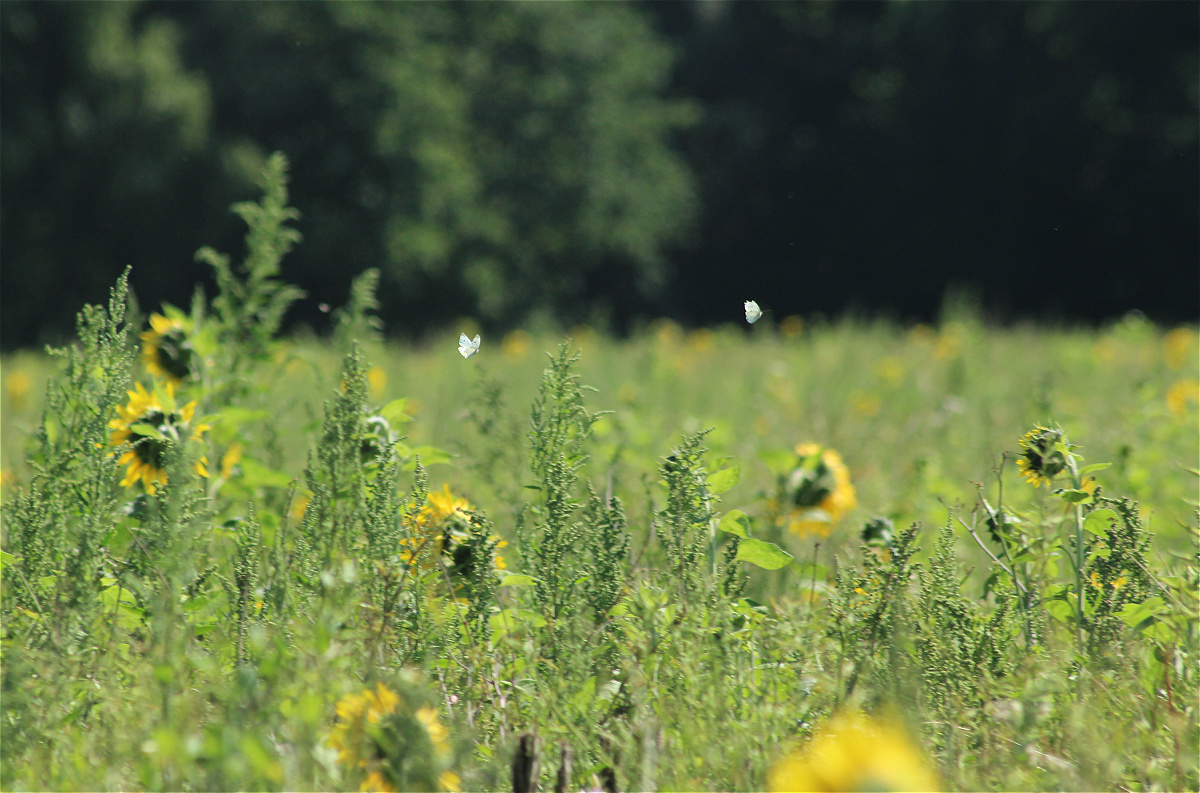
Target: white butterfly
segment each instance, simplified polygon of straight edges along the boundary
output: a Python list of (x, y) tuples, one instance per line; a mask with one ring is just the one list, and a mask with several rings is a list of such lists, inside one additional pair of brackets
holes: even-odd
[(744, 303), (746, 319), (748, 323), (752, 324), (758, 320), (762, 315), (763, 312), (755, 301), (749, 300)]
[(458, 350), (465, 359), (468, 359), (478, 352), (480, 344), (480, 337), (477, 333), (473, 339), (468, 339), (465, 333), (461, 333), (460, 337)]

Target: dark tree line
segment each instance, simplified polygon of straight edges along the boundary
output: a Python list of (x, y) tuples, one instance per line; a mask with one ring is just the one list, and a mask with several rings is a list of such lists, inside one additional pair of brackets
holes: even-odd
[(352, 277), (369, 266), (382, 268), (384, 317), (392, 330), (414, 333), (471, 313), (494, 329), (535, 319), (629, 323), (662, 313), (695, 323), (726, 320), (751, 296), (785, 314), (852, 311), (931, 318), (948, 288), (966, 288), (995, 316), (1100, 321), (1137, 308), (1162, 321), (1195, 320), (1200, 312), (1200, 163), (1197, 159), (1198, 7), (1193, 3), (789, 3), (730, 2), (574, 3), (9, 3), (0, 4), (0, 338), (7, 349), (62, 334), (80, 303), (99, 299), (126, 263), (142, 304), (184, 303), (208, 274), (192, 255), (202, 244), (236, 252), (242, 232), (227, 206), (254, 195), (253, 177), (270, 151), (283, 150), (293, 163), (292, 199), (305, 240), (285, 259), (285, 274), (309, 293), (292, 318), (319, 325), (318, 303), (341, 303)]
[(1197, 159), (1198, 8), (1187, 3), (943, 3), (849, 4), (727, 3), (710, 19), (677, 5), (650, 4), (666, 33), (683, 46), (675, 89), (700, 101), (707, 119), (687, 133), (685, 152), (701, 181), (701, 243), (682, 254), (690, 273), (672, 293), (676, 310), (698, 321), (710, 317), (730, 268), (745, 268), (748, 294), (771, 295), (785, 313), (858, 309), (925, 318), (935, 314), (947, 288), (969, 289), (998, 319), (1024, 317), (1098, 321), (1138, 308), (1165, 321), (1195, 319), (1200, 313), (1200, 164)]

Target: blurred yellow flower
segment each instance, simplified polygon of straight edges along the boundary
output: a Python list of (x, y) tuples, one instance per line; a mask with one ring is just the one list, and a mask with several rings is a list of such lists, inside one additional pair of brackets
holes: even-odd
[(841, 713), (833, 716), (806, 745), (781, 760), (768, 772), (767, 789), (781, 793), (796, 793), (804, 791), (937, 791), (940, 785), (937, 775), (902, 726), (891, 721), (881, 721), (859, 713)]
[(882, 405), (882, 401), (878, 395), (868, 391), (856, 390), (849, 397), (851, 406), (854, 412), (866, 417), (872, 417), (876, 415), (880, 412)]
[(366, 374), (371, 399), (377, 401), (381, 399), (385, 391), (387, 383), (387, 377), (386, 373), (380, 366), (376, 365), (369, 368)]
[(436, 710), (426, 705), (413, 710), (394, 692), (381, 682), (375, 688), (347, 695), (336, 704), (336, 722), (326, 739), (327, 745), (336, 750), (339, 763), (366, 773), (358, 790), (385, 793), (398, 790), (401, 784), (405, 789), (459, 791), (459, 776), (446, 768), (452, 758), (448, 731), (440, 722)]
[(397, 789), (390, 784), (378, 770), (372, 770), (365, 778), (361, 784), (359, 790), (368, 793), (399, 793)]
[(501, 345), (503, 355), (510, 360), (521, 360), (528, 354), (531, 344), (531, 337), (526, 331), (518, 329), (510, 332), (504, 336)]
[[(172, 444), (181, 444), (188, 438), (197, 441), (209, 427), (203, 424), (190, 428), (196, 403), (192, 401), (180, 409), (175, 406), (173, 385), (169, 380), (164, 387), (148, 393), (141, 383), (136, 384), (135, 391), (128, 391), (129, 403), (117, 407), (119, 417), (111, 420), (108, 425), (112, 430), (109, 443), (111, 447), (133, 446), (122, 454), (118, 464), (127, 466), (127, 472), (120, 485), (129, 489), (140, 480), (147, 493), (154, 494), (157, 486), (166, 484), (167, 477), (165, 469), (168, 450)], [(197, 462), (195, 468), (197, 474), (208, 478), (207, 458), (201, 457)]]
[(900, 359), (894, 356), (885, 356), (876, 362), (874, 368), (875, 373), (883, 380), (891, 386), (897, 386), (903, 381), (905, 373), (905, 369)]
[(170, 311), (171, 317), (153, 313), (149, 318), (151, 328), (140, 335), (143, 345), (142, 363), (150, 373), (177, 385), (195, 373), (197, 358), (190, 340), (190, 321)]
[(652, 322), (649, 327), (658, 345), (662, 347), (669, 347), (673, 348), (677, 346), (683, 334), (679, 326), (670, 319), (661, 318)]
[(1179, 370), (1189, 363), (1196, 364), (1200, 355), (1198, 350), (1196, 333), (1192, 329), (1185, 327), (1181, 327), (1172, 330), (1165, 334), (1162, 344), (1164, 358), (1170, 369)]
[(955, 357), (959, 354), (961, 347), (961, 339), (955, 330), (947, 328), (938, 335), (935, 347), (935, 357), (939, 360), (947, 360)]
[(33, 380), (28, 371), (22, 368), (18, 368), (14, 371), (4, 373), (4, 383), (5, 393), (13, 409), (19, 412), (24, 409), (27, 396), (32, 387)]
[(1168, 388), (1165, 399), (1169, 412), (1176, 417), (1182, 417), (1187, 413), (1189, 402), (1195, 405), (1200, 403), (1200, 382), (1193, 379), (1184, 379), (1176, 382)]
[(795, 451), (799, 459), (797, 465), (783, 482), (782, 503), (787, 511), (777, 519), (792, 533), (801, 537), (810, 535), (827, 536), (844, 515), (857, 506), (855, 489), (850, 480), (849, 472), (837, 451), (814, 444), (798, 444)]
[(311, 494), (307, 491), (297, 493), (293, 500), (289, 509), (289, 517), (295, 520), (301, 520), (304, 515), (311, 498)]
[(243, 445), (239, 442), (233, 442), (222, 457), (220, 467), (220, 478), (228, 480), (234, 472), (234, 469), (243, 456)]
[(706, 353), (711, 352), (714, 346), (714, 339), (712, 331), (705, 328), (700, 328), (689, 332), (687, 339), (688, 347), (695, 352), (700, 353)]
[(1115, 342), (1112, 338), (1106, 337), (1098, 340), (1092, 345), (1092, 356), (1095, 363), (1103, 365), (1111, 363), (1116, 359), (1117, 351), (1117, 346)]

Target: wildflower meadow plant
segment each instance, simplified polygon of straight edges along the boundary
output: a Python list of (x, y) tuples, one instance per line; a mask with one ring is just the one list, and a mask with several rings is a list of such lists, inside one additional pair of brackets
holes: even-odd
[[(968, 315), (899, 335), (893, 325), (812, 320), (687, 330), (663, 320), (621, 342), (585, 329), (535, 360), (546, 334), (512, 331), (481, 357), (478, 338), (398, 350), (384, 342), (373, 270), (356, 278), (328, 342), (280, 338), (283, 311), (302, 294), (283, 278), (282, 258), (299, 239), (287, 201), (286, 160), (274, 155), (264, 169), (262, 199), (234, 207), (249, 229), (240, 264), (205, 248), (219, 291), (136, 320), (123, 275), (104, 304), (82, 309), (76, 342), (57, 351), (38, 417), (34, 389), (6, 369), (0, 563), (0, 672), (4, 701), (0, 786), (7, 789), (684, 790), (1195, 789), (1199, 778), (1196, 519), (1195, 426), (1172, 383), (1195, 381), (1192, 328), (1161, 334), (1142, 320), (1098, 332), (989, 330)], [(1033, 344), (1046, 346), (1045, 388), (1030, 388)], [(50, 364), (26, 355), (20, 369), (46, 374)], [(772, 450), (773, 437), (821, 439)], [(1014, 359), (1028, 365), (1017, 380), (1000, 376)], [(1084, 451), (1114, 462), (1086, 465)]]
[[(129, 403), (117, 407), (118, 417), (111, 420), (109, 424), (113, 431), (108, 443), (123, 452), (118, 463), (127, 467), (127, 472), (120, 485), (127, 488), (139, 483), (153, 496), (157, 487), (167, 483), (166, 467), (168, 456), (173, 448), (188, 441), (198, 441), (210, 427), (206, 424), (193, 423), (196, 402), (191, 401), (179, 407), (176, 403), (173, 384), (169, 381), (149, 393), (140, 382), (128, 393)], [(202, 456), (195, 463), (194, 470), (199, 476), (208, 477), (207, 459)]]

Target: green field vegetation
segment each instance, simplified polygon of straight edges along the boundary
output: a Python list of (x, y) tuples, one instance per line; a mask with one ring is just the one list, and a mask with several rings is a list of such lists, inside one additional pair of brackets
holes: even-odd
[(278, 279), (278, 261), (292, 243), (280, 162), (261, 203), (238, 208), (251, 229), (242, 266), (209, 251), (221, 291), (212, 302), (140, 317), (119, 282), (109, 304), (81, 312), (78, 343), (54, 358), (24, 353), (3, 359), (3, 745), (0, 786), (13, 790), (204, 790), (513, 789), (513, 761), (532, 745), (541, 763), (530, 771), (542, 789), (611, 786), (626, 790), (893, 789), (1197, 789), (1197, 696), (1197, 336), (1194, 328), (1161, 329), (1133, 316), (1100, 330), (986, 327), (968, 308), (949, 307), (938, 327), (767, 317), (748, 327), (734, 302), (729, 326), (688, 331), (662, 320), (621, 341), (587, 329), (484, 337), (478, 355), (464, 360), (455, 347), (465, 321), (407, 347), (385, 344), (373, 315), (373, 275), (362, 276), (330, 339), (277, 338), (280, 317), (297, 295)]

